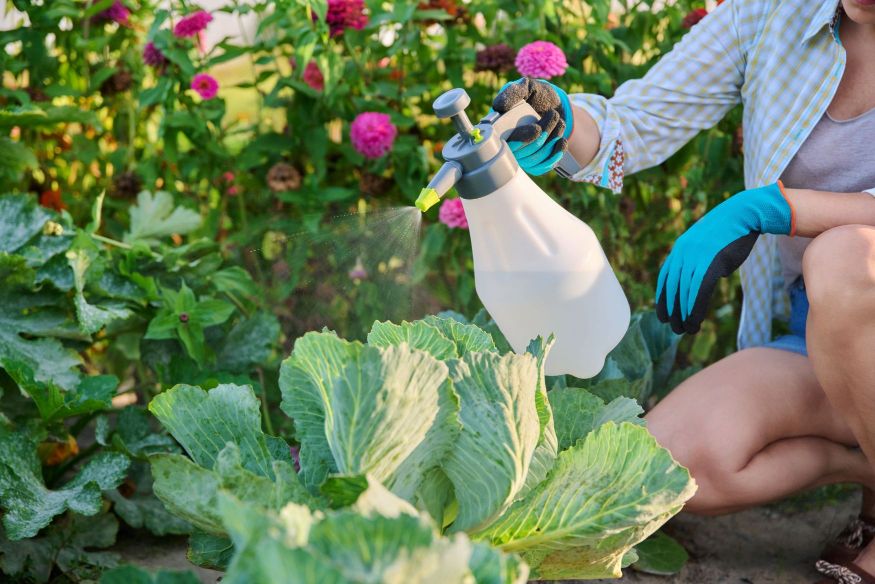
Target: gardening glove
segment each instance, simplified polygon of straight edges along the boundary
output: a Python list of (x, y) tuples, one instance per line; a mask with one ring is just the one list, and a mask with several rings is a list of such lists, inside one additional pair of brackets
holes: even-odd
[(548, 172), (558, 164), (568, 147), (568, 139), (572, 133), (573, 119), (571, 104), (567, 94), (561, 89), (546, 81), (527, 77), (505, 84), (493, 102), (493, 109), (502, 115), (524, 100), (541, 116), (540, 121), (515, 128), (508, 137), (507, 141), (519, 164), (525, 172), (533, 176), (539, 176)]
[(661, 322), (669, 323), (676, 334), (698, 332), (705, 316), (709, 301), (718, 279), (729, 275), (739, 268), (748, 256), (761, 233), (792, 235), (795, 230), (794, 212), (784, 193), (783, 185), (779, 182), (771, 185), (741, 192), (715, 207), (678, 238), (660, 271), (656, 291), (656, 313)]

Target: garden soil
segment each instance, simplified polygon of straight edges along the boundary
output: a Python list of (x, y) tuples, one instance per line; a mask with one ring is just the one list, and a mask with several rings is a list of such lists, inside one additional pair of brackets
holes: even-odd
[[(645, 575), (629, 570), (621, 582), (641, 584), (811, 584), (819, 578), (812, 566), (820, 550), (854, 515), (859, 505), (859, 496), (853, 496), (839, 502), (806, 510), (789, 510), (782, 507), (763, 507), (723, 517), (705, 518), (682, 514), (670, 522), (666, 531), (682, 543), (690, 553), (692, 559), (679, 575), (671, 577)], [(123, 531), (114, 550), (121, 553), (124, 561), (140, 565), (151, 570), (164, 569), (178, 570), (192, 568), (185, 556), (186, 538), (153, 538), (140, 531)], [(197, 569), (198, 575), (204, 583), (215, 584), (222, 573), (210, 570)], [(618, 580), (598, 580), (597, 583), (607, 584)]]

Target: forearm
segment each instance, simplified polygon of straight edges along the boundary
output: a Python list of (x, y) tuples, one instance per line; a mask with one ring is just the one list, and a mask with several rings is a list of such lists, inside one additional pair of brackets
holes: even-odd
[(573, 106), (573, 132), (569, 139), (569, 152), (582, 168), (590, 164), (598, 153), (600, 146), (601, 138), (598, 125), (594, 119), (582, 108), (577, 106)]
[(794, 210), (796, 235), (808, 237), (814, 237), (832, 228), (850, 224), (875, 225), (875, 197), (867, 193), (842, 193), (786, 188), (784, 191)]

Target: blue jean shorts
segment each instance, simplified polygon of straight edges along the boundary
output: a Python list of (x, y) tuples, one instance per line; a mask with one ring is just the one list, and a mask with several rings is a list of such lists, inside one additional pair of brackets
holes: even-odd
[(767, 347), (788, 351), (807, 356), (806, 337), (806, 323), (809, 310), (809, 303), (804, 283), (801, 277), (789, 288), (791, 307), (789, 323), (790, 332), (765, 345)]

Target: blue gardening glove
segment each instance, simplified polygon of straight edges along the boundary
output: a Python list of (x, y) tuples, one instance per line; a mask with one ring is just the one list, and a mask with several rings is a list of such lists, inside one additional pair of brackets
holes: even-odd
[(558, 164), (568, 147), (568, 139), (572, 132), (573, 118), (570, 100), (565, 92), (549, 82), (527, 77), (506, 84), (495, 98), (493, 104), (493, 109), (499, 113), (504, 114), (522, 101), (528, 102), (541, 117), (538, 122), (518, 127), (508, 136), (508, 144), (523, 170), (532, 176), (539, 176), (548, 172)]
[(741, 192), (715, 207), (677, 239), (671, 252), (660, 270), (656, 292), (656, 310), (659, 320), (670, 323), (673, 332), (694, 334), (699, 330), (718, 279), (729, 275), (741, 266), (761, 233), (790, 235), (795, 229), (793, 210), (783, 192), (783, 185), (776, 183), (771, 185)]

